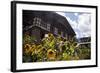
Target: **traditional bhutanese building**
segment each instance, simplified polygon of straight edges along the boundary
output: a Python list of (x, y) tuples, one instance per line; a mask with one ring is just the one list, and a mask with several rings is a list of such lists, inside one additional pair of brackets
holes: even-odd
[(31, 37), (31, 35), (37, 37), (35, 38), (39, 41), (43, 38), (45, 34), (50, 33), (54, 34), (56, 37), (59, 33), (62, 37), (67, 37), (65, 38), (70, 39), (76, 35), (74, 31), (69, 23), (66, 18), (54, 12), (48, 11), (35, 11), (27, 10), (23, 10), (23, 33), (28, 33)]

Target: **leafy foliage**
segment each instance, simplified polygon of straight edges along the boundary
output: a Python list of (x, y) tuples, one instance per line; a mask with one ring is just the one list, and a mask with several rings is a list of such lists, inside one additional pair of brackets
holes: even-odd
[(84, 48), (80, 47), (82, 48), (77, 47), (77, 42), (76, 44), (75, 38), (68, 40), (64, 38), (63, 38), (60, 36), (55, 37), (53, 34), (49, 33), (48, 33), (46, 37), (44, 37), (41, 41), (41, 43), (37, 44), (35, 44), (34, 40), (36, 40), (33, 36), (25, 35), (24, 34), (23, 45), (23, 62), (38, 62), (53, 61), (57, 61), (72, 60), (76, 60), (85, 59), (89, 59), (90, 57), (90, 49)]

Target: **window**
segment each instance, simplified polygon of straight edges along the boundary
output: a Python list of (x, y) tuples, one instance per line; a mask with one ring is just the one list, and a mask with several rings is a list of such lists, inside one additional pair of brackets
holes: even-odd
[(58, 32), (58, 30), (55, 26), (54, 30), (54, 34), (56, 34), (57, 36)]
[(36, 25), (36, 18), (34, 18), (33, 21), (33, 25)]
[(40, 26), (41, 22), (41, 19), (39, 18), (37, 18), (36, 23), (37, 21), (37, 26)]
[(63, 32), (61, 32), (61, 36), (63, 37)]
[(47, 24), (47, 30), (50, 31), (50, 24)]
[(50, 24), (48, 24), (41, 20), (41, 18), (35, 17), (33, 20), (33, 26), (37, 26), (45, 30), (51, 31), (50, 30)]
[(66, 39), (68, 39), (68, 35), (66, 33), (65, 35)]
[(33, 19), (33, 24), (37, 26), (40, 26), (41, 23), (41, 19), (36, 17)]

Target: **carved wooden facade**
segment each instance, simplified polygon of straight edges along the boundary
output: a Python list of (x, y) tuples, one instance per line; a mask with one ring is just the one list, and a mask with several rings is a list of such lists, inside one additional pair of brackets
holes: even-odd
[(74, 31), (70, 25), (66, 18), (54, 12), (46, 11), (35, 11), (23, 10), (23, 33), (29, 33), (29, 35), (34, 35), (37, 39), (39, 41), (43, 38), (45, 34), (50, 33), (54, 34), (56, 37), (59, 33), (62, 37), (67, 37), (65, 38), (69, 39), (75, 36), (75, 32)]

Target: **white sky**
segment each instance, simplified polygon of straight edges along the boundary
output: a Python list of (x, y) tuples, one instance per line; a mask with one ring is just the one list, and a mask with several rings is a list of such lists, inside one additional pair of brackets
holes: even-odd
[(63, 12), (55, 12), (57, 13), (65, 17), (66, 17), (66, 18), (69, 22), (74, 30), (76, 34), (76, 37), (79, 38), (83, 37), (87, 37), (91, 36), (91, 14), (89, 13), (80, 13), (72, 12), (74, 13), (70, 12), (65, 12), (67, 13)]

